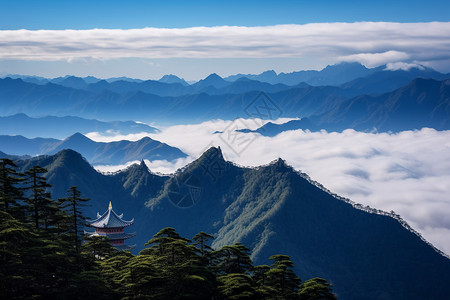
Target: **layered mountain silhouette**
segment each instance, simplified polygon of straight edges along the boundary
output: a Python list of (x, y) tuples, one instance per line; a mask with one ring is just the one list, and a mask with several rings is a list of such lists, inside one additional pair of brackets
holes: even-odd
[(26, 156), (14, 155), (7, 154), (1, 151), (0, 152), (0, 158), (4, 158), (12, 160), (27, 159), (31, 158), (31, 156), (25, 155)]
[(421, 66), (417, 67), (414, 67), (407, 70), (391, 70), (383, 69), (377, 72), (373, 72), (366, 76), (354, 79), (339, 86), (345, 89), (350, 89), (356, 91), (360, 91), (361, 94), (366, 94), (379, 95), (388, 92), (393, 91), (406, 85), (411, 81), (417, 78), (441, 80), (450, 78), (449, 74), (442, 74), (432, 69)]
[[(166, 121), (188, 122), (209, 120), (216, 118), (233, 119), (239, 116), (245, 116), (244, 108), (253, 102), (261, 91), (256, 90), (242, 93), (233, 94), (211, 95), (206, 93), (190, 94), (174, 97), (164, 97), (139, 91), (128, 92), (123, 94), (104, 89), (98, 92), (69, 88), (49, 83), (45, 85), (37, 85), (25, 82), (20, 79), (7, 79), (0, 79), (0, 108), (5, 115), (24, 113), (31, 115), (51, 115), (60, 116), (69, 115), (76, 111), (79, 117), (92, 119), (113, 120), (141, 120), (151, 122)], [(335, 87), (313, 87), (304, 85), (268, 94), (283, 109), (283, 113), (289, 116), (307, 115), (323, 112), (330, 107), (334, 107), (336, 102), (356, 96), (357, 94)], [(235, 82), (234, 85), (240, 86), (242, 82)], [(119, 85), (123, 82), (117, 81), (113, 83)], [(186, 88), (181, 85), (176, 84), (181, 89)]]
[[(41, 85), (10, 78), (0, 79), (0, 107), (5, 115), (24, 113), (32, 115), (47, 115), (62, 116), (71, 114), (75, 111), (82, 118), (107, 120), (130, 119), (152, 122), (170, 122), (185, 123), (200, 122), (217, 118), (226, 119), (233, 119), (237, 117), (248, 117), (246, 110), (263, 91), (280, 109), (283, 117), (308, 118), (312, 125), (306, 128), (304, 124), (287, 124), (288, 129), (292, 129), (296, 126), (303, 129), (311, 129), (342, 130), (348, 128), (367, 131), (375, 129), (379, 131), (394, 131), (430, 127), (440, 130), (449, 129), (448, 118), (448, 97), (447, 80), (437, 81), (432, 79), (418, 78), (408, 82), (413, 77), (444, 77), (448, 76), (429, 69), (419, 69), (389, 71), (381, 68), (377, 71), (370, 69), (370, 74), (337, 87), (329, 86), (312, 86), (304, 83), (293, 86), (263, 82), (242, 77), (232, 82), (226, 81), (215, 73), (192, 85), (184, 85), (173, 78), (167, 83), (159, 81), (134, 81), (118, 80), (110, 82), (104, 80), (89, 84), (85, 89), (76, 89), (80, 80), (72, 77), (62, 78), (60, 82), (76, 82), (69, 87), (53, 83)], [(101, 122), (67, 118), (56, 120), (80, 128), (77, 132), (96, 131), (96, 128), (133, 132), (140, 130), (148, 131), (153, 129), (142, 124)], [(21, 134), (29, 136), (25, 131), (33, 132), (34, 125), (22, 115), (14, 116), (25, 126), (4, 127), (8, 130), (2, 134)], [(347, 69), (351, 70), (356, 69), (365, 74), (365, 67), (349, 64), (325, 68), (321, 74), (340, 74)], [(68, 126), (53, 126), (56, 135)], [(393, 91), (381, 93), (404, 84), (408, 84)], [(372, 94), (376, 90), (378, 95), (365, 96), (365, 90)], [(2, 117), (0, 122), (11, 121)], [(51, 122), (42, 118), (41, 123)], [(286, 129), (278, 125), (280, 132)], [(19, 132), (13, 132), (16, 127)]]
[(438, 81), (430, 79), (417, 78), (404, 87), (392, 92), (377, 96), (360, 96), (338, 102), (327, 111), (310, 117), (279, 124), (269, 122), (256, 130), (239, 130), (243, 132), (256, 132), (266, 136), (274, 136), (282, 132), (290, 130), (303, 130), (318, 131), (322, 129), (329, 131), (342, 131), (349, 128), (362, 131), (394, 132), (419, 129), (426, 127), (441, 130), (450, 130), (450, 80)]
[(15, 115), (0, 117), (0, 122), (1, 134), (6, 135), (21, 135), (29, 137), (43, 137), (64, 138), (78, 132), (85, 134), (90, 132), (130, 134), (133, 133), (155, 133), (159, 131), (158, 129), (145, 124), (132, 121), (112, 121), (106, 122), (93, 119), (86, 119), (79, 117), (71, 116), (57, 117), (53, 116), (39, 117), (31, 117), (23, 113), (15, 114)]
[(345, 62), (334, 65), (330, 65), (320, 71), (312, 70), (301, 71), (289, 73), (282, 73), (278, 74), (272, 70), (264, 72), (258, 75), (248, 74), (239, 74), (230, 76), (224, 79), (231, 81), (244, 77), (251, 79), (274, 84), (280, 83), (293, 86), (303, 82), (313, 86), (330, 85), (337, 86), (361, 77), (367, 76), (373, 73), (381, 71), (383, 67), (369, 69), (358, 63), (349, 63)]
[[(298, 71), (289, 73), (277, 73), (271, 69), (260, 74), (239, 74), (233, 75), (223, 78), (214, 73), (199, 81), (192, 84), (198, 91), (202, 87), (213, 87), (219, 89), (227, 86), (227, 82), (233, 82), (240, 79), (245, 78), (273, 85), (280, 84), (288, 86), (293, 86), (303, 83), (314, 86), (342, 86), (345, 88), (354, 88), (369, 91), (375, 89), (374, 93), (378, 93), (380, 89), (386, 91), (387, 87), (394, 89), (404, 85), (408, 82), (417, 77), (441, 80), (448, 78), (450, 74), (442, 74), (430, 68), (420, 65), (412, 65), (408, 67), (399, 68), (395, 69), (385, 65), (373, 68), (368, 68), (356, 62), (342, 62), (334, 65), (330, 65), (319, 71), (313, 70)], [(67, 76), (50, 79), (37, 76), (25, 76), (13, 74), (4, 76), (16, 79), (19, 78), (27, 82), (38, 84), (52, 83), (74, 88), (83, 89), (88, 85), (102, 81), (101, 79), (90, 76), (82, 78), (73, 76)], [(190, 86), (186, 81), (173, 74), (168, 74), (157, 80), (157, 82), (169, 84), (177, 83), (186, 86)], [(140, 83), (145, 82), (145, 80), (122, 77), (114, 77), (102, 80), (109, 83), (120, 81), (135, 83)], [(150, 82), (156, 82), (156, 80), (147, 80)], [(367, 89), (363, 88), (367, 85)]]
[(165, 160), (170, 161), (187, 156), (179, 149), (146, 137), (134, 142), (124, 140), (115, 142), (96, 142), (79, 133), (77, 133), (63, 140), (49, 139), (40, 138), (28, 139), (22, 136), (0, 136), (0, 150), (6, 153), (11, 153), (19, 155), (33, 155), (54, 154), (64, 149), (71, 149), (81, 153), (91, 164), (123, 164), (131, 161), (147, 159), (151, 161), (156, 160)]
[(167, 75), (164, 75), (160, 80), (159, 78), (159, 82), (168, 83), (179, 83), (185, 86), (189, 85), (185, 80), (180, 78), (175, 75), (171, 74)]
[(272, 137), (277, 135), (282, 132), (286, 131), (295, 130), (299, 130), (319, 131), (320, 129), (318, 126), (311, 122), (310, 118), (303, 118), (299, 120), (292, 120), (281, 124), (277, 124), (269, 122), (259, 128), (255, 130), (243, 129), (236, 131), (246, 133), (253, 132), (258, 133), (264, 136)]
[(304, 83), (314, 86), (339, 86), (345, 89), (350, 89), (358, 91), (362, 94), (379, 94), (392, 91), (405, 85), (412, 80), (416, 78), (424, 78), (440, 80), (450, 78), (449, 74), (442, 74), (432, 69), (419, 65), (404, 69), (392, 69), (386, 66), (381, 66), (374, 68), (368, 68), (358, 63), (343, 63), (330, 65), (319, 71), (301, 71), (289, 73), (284, 73), (276, 74), (273, 70), (264, 72), (258, 75), (244, 74), (233, 75), (224, 79), (230, 81), (234, 81), (242, 78), (246, 78), (272, 84), (276, 84), (280, 83), (286, 85), (294, 86), (300, 83)]
[(334, 109), (320, 115), (311, 117), (311, 120), (321, 128), (335, 131), (350, 128), (357, 130), (368, 130), (375, 129), (379, 131), (399, 131), (429, 127), (441, 130), (445, 130), (450, 129), (450, 80), (438, 81), (430, 79), (423, 79), (419, 78), (414, 80), (406, 86), (399, 89), (393, 92), (374, 97), (368, 96), (360, 96), (343, 102), (337, 105)]
[(174, 227), (183, 236), (190, 237), (202, 230), (215, 236), (214, 247), (237, 242), (241, 242), (250, 247), (256, 264), (266, 264), (268, 256), (278, 252), (289, 255), (295, 264), (296, 272), (304, 280), (316, 276), (322, 277), (334, 284), (334, 290), (340, 299), (445, 299), (450, 291), (450, 259), (426, 242), (397, 215), (360, 206), (348, 200), (332, 194), (305, 174), (295, 171), (280, 159), (268, 165), (255, 168), (242, 168), (224, 160), (220, 148), (211, 148), (198, 159), (169, 177), (152, 174), (143, 163), (137, 164), (115, 175), (103, 175), (97, 172), (77, 153), (71, 150), (63, 150), (54, 155), (16, 161), (23, 171), (33, 165), (41, 165), (49, 170), (47, 177), (53, 187), (53, 197), (62, 197), (70, 186), (77, 185), (85, 197), (91, 198), (91, 207), (86, 208), (86, 214), (94, 219), (97, 211), (104, 211), (109, 201), (113, 202), (115, 211), (124, 212), (126, 216), (135, 218), (135, 228), (137, 235), (133, 240), (141, 250), (144, 243), (163, 227)]

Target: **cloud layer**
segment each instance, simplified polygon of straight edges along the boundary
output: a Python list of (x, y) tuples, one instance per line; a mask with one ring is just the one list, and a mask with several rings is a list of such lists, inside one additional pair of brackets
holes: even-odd
[(429, 63), (450, 60), (450, 23), (437, 22), (421, 23), (360, 22), (356, 23), (314, 23), (303, 25), (281, 25), (257, 27), (224, 26), (216, 27), (196, 27), (175, 29), (159, 28), (149, 28), (124, 30), (116, 29), (66, 30), (0, 30), (0, 59), (37, 60), (53, 61), (60, 60), (108, 59), (134, 57), (147, 58), (256, 58), (289, 57), (331, 57), (338, 61), (358, 61), (370, 66), (402, 61), (407, 62)]
[[(179, 125), (167, 128), (158, 134), (152, 134), (151, 137), (180, 148), (189, 155), (188, 159), (171, 163), (165, 161), (147, 162), (151, 170), (166, 173), (172, 172), (198, 157), (204, 150), (213, 145), (220, 145), (227, 159), (244, 166), (259, 166), (281, 157), (296, 169), (305, 172), (333, 192), (359, 203), (387, 211), (393, 210), (400, 215), (415, 229), (442, 251), (450, 255), (450, 197), (450, 131), (438, 131), (431, 129), (423, 129), (419, 131), (407, 131), (395, 134), (381, 133), (364, 133), (348, 130), (340, 133), (289, 131), (272, 138), (251, 134), (243, 134), (239, 136), (228, 135), (226, 128), (233, 128), (231, 121), (216, 120), (194, 125)], [(240, 126), (254, 127), (253, 121), (243, 119), (232, 121)], [(115, 140), (125, 138), (137, 140), (145, 134), (129, 136), (118, 136)], [(112, 139), (93, 133), (89, 137), (99, 140)], [(248, 145), (238, 145), (243, 141), (250, 141)], [(222, 130), (222, 134), (212, 133)]]

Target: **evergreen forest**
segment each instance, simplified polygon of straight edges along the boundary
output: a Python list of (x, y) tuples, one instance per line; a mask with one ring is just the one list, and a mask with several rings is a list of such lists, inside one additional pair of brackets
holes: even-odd
[(53, 199), (49, 191), (51, 187), (44, 176), (47, 170), (39, 166), (35, 166), (20, 174), (14, 161), (0, 158), (0, 299), (337, 299), (332, 290), (332, 285), (322, 278), (313, 278), (303, 282), (293, 270), (294, 265), (289, 256), (281, 254), (270, 255), (271, 265), (253, 265), (249, 248), (240, 243), (222, 246), (219, 250), (210, 246), (214, 237), (208, 233), (200, 232), (190, 239), (181, 236), (171, 227), (163, 228), (151, 237), (152, 228), (148, 230), (150, 238), (138, 255), (116, 250), (105, 237), (96, 236), (88, 237), (84, 235), (86, 219), (82, 212), (84, 206), (89, 205), (89, 201), (76, 186), (70, 187), (65, 198)]

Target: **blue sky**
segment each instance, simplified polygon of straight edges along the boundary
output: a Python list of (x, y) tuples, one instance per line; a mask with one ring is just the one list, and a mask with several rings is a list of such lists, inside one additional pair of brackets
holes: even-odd
[(283, 0), (275, 1), (237, 1), (233, 0), (223, 1), (151, 1), (147, 0), (107, 1), (103, 0), (97, 1), (88, 0), (70, 1), (51, 1), (21, 0), (7, 1), (1, 0), (0, 5), (0, 29), (83, 29), (102, 28), (115, 29), (120, 28), (124, 29), (148, 27), (165, 27), (170, 28), (179, 27), (211, 26), (226, 25), (257, 26), (283, 24), (303, 24), (317, 22), (344, 22), (367, 21), (412, 22), (449, 21), (450, 1), (440, 0), (418, 1), (411, 0), (389, 1), (385, 0), (371, 1), (302, 0), (292, 1)]
[[(0, 36), (3, 42), (0, 46), (0, 74), (13, 73), (54, 77), (69, 74), (80, 76), (93, 75), (99, 77), (125, 76), (156, 79), (165, 74), (172, 73), (190, 80), (196, 80), (215, 72), (222, 76), (238, 73), (258, 73), (270, 69), (280, 72), (290, 72), (305, 69), (318, 69), (343, 60), (355, 60), (372, 66), (372, 62), (387, 63), (392, 62), (422, 63), (442, 71), (450, 71), (450, 58), (443, 54), (448, 49), (441, 49), (435, 58), (425, 57), (419, 50), (409, 53), (392, 45), (386, 48), (375, 47), (360, 53), (354, 50), (340, 52), (338, 48), (313, 56), (310, 51), (303, 52), (289, 44), (290, 52), (283, 54), (283, 40), (271, 45), (264, 45), (258, 47), (278, 47), (278, 51), (263, 54), (245, 47), (232, 54), (222, 51), (216, 56), (217, 48), (212, 47), (210, 51), (196, 55), (177, 44), (178, 52), (170, 55), (161, 54), (143, 55), (144, 47), (140, 53), (110, 56), (108, 52), (95, 56), (70, 53), (58, 56), (58, 49), (68, 49), (74, 45), (70, 43), (58, 45), (58, 41), (42, 37), (47, 53), (33, 56), (18, 51), (17, 44), (27, 48), (29, 41), (33, 48), (29, 52), (38, 53), (41, 49), (35, 49), (40, 40), (34, 38), (33, 44), (27, 39), (29, 35), (37, 35), (36, 30), (53, 30), (65, 33), (60, 39), (73, 40), (92, 33), (94, 28), (108, 29), (187, 28), (225, 26), (242, 26), (250, 28), (288, 24), (330, 23), (378, 22), (415, 23), (414, 32), (421, 27), (420, 22), (449, 22), (450, 1), (433, 0), (429, 1), (335, 1), (328, 0), (280, 1), (91, 1), (0, 1)], [(30, 31), (18, 41), (6, 31), (24, 29)], [(349, 29), (355, 38), (350, 42), (358, 40), (358, 33), (363, 39), (370, 30), (359, 32), (356, 25)], [(98, 39), (115, 38), (122, 33), (111, 31)], [(159, 44), (147, 45), (148, 49), (159, 47), (174, 47), (163, 42)], [(65, 29), (73, 29), (86, 33), (73, 35)], [(191, 43), (196, 43), (189, 32), (183, 32)], [(226, 36), (237, 34), (235, 30), (220, 33)], [(442, 40), (442, 36), (435, 35), (430, 42)], [(388, 36), (392, 35), (378, 26), (381, 34)], [(292, 28), (299, 33), (306, 31), (304, 27)], [(154, 39), (154, 35), (146, 36), (140, 35), (141, 39)], [(209, 47), (214, 38), (212, 32), (208, 42)], [(311, 44), (311, 48), (328, 46)], [(289, 34), (285, 34), (284, 41), (288, 41)], [(378, 58), (389, 56), (385, 61)], [(124, 45), (115, 45), (113, 50)], [(367, 54), (376, 56), (368, 59)], [(437, 30), (445, 31), (445, 26)], [(169, 36), (176, 33), (168, 31)], [(131, 37), (132, 31), (126, 31)], [(85, 45), (88, 54), (90, 49)], [(404, 29), (404, 37), (408, 35)]]

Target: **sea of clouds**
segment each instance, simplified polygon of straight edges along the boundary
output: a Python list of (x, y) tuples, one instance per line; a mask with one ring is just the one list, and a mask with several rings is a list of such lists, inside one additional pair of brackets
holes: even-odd
[[(341, 133), (331, 132), (313, 132), (298, 130), (284, 132), (274, 137), (267, 137), (254, 133), (235, 133), (236, 128), (259, 128), (261, 120), (251, 120), (237, 119), (233, 121), (216, 120), (192, 125), (178, 125), (165, 128), (156, 134), (142, 134), (107, 136), (92, 132), (87, 136), (96, 141), (135, 140), (147, 136), (179, 148), (189, 156), (175, 161), (145, 161), (153, 172), (172, 173), (198, 157), (211, 146), (220, 146), (226, 159), (243, 166), (256, 166), (268, 163), (280, 157), (284, 159), (297, 170), (301, 170), (333, 192), (359, 203), (387, 211), (395, 211), (430, 242), (445, 253), (450, 254), (450, 147), (450, 131), (438, 131), (426, 128), (420, 130), (395, 133), (366, 133), (348, 130)], [(130, 164), (119, 166), (96, 166), (99, 171), (115, 171)]]

